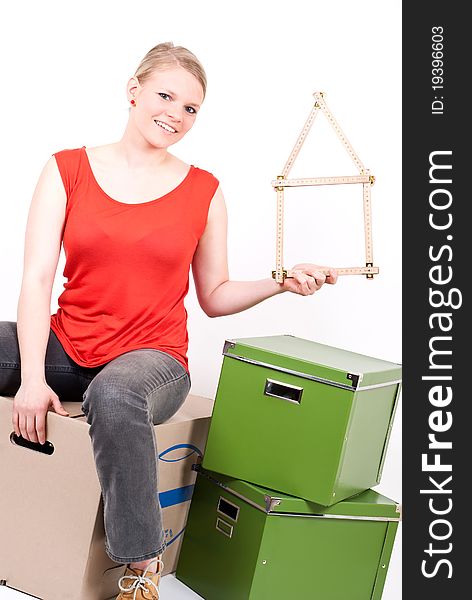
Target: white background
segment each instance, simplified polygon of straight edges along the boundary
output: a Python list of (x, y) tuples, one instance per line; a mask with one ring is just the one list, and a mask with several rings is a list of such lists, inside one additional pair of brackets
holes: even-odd
[[(205, 67), (209, 81), (207, 96), (193, 129), (171, 151), (184, 160), (212, 172), (219, 179), (226, 198), (229, 220), (228, 243), (230, 280), (254, 280), (268, 278), (275, 267), (275, 196), (270, 183), (280, 172), (313, 105), (313, 91), (325, 91), (327, 104), (362, 161), (377, 179), (372, 191), (374, 261), (381, 271), (372, 281), (360, 276), (342, 276), (336, 286), (326, 286), (313, 296), (304, 297), (288, 293), (269, 299), (242, 313), (210, 320), (198, 305), (192, 279), (186, 305), (189, 316), (189, 358), (193, 394), (215, 396), (225, 338), (288, 334), (401, 363), (401, 2), (372, 0), (320, 2), (280, 1), (201, 2), (93, 1), (70, 2), (47, 0), (10, 3), (3, 9), (0, 42), (1, 77), (0, 112), (2, 120), (0, 222), (1, 281), (0, 320), (15, 320), (22, 273), (24, 232), (31, 197), (40, 172), (51, 154), (64, 148), (91, 147), (120, 140), (128, 118), (126, 84), (147, 51), (159, 42), (170, 41), (193, 50)], [(364, 262), (361, 185), (289, 190), (286, 195), (284, 268), (299, 262), (315, 262), (339, 266), (361, 266)], [(356, 174), (356, 168), (320, 113), (290, 176), (303, 176)], [(401, 502), (401, 407), (397, 411), (381, 482), (375, 490)], [(382, 599), (397, 600), (401, 597), (401, 528), (400, 524)], [(64, 258), (61, 254), (51, 308), (55, 313), (57, 296), (62, 292)]]

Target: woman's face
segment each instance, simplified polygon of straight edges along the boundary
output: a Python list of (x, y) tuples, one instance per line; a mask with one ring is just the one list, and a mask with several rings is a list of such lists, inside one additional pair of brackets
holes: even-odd
[[(127, 89), (130, 100), (133, 96), (137, 104), (131, 109), (135, 123), (139, 131), (151, 145), (160, 148), (165, 148), (179, 141), (191, 128), (195, 121), (196, 115), (203, 101), (203, 89), (197, 78), (183, 68), (177, 67), (164, 70), (156, 71), (151, 78), (144, 82), (140, 88), (136, 86), (136, 80), (132, 78)], [(134, 91), (134, 95), (130, 92)]]

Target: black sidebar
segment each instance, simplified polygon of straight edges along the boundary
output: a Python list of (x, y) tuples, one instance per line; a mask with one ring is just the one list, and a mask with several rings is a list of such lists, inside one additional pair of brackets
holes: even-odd
[(471, 120), (470, 73), (472, 28), (462, 3), (432, 1), (423, 3), (403, 3), (403, 234), (403, 349), (404, 381), (403, 394), (404, 478), (403, 513), (403, 599), (452, 600), (472, 597), (471, 525), (472, 441), (471, 413), (472, 393), (470, 286), (472, 229), (467, 207), (471, 206), (472, 166), (470, 148)]

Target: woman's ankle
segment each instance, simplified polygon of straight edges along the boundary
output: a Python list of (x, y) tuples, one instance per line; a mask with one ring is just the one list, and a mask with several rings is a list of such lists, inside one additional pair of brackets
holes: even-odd
[(143, 561), (133, 562), (129, 563), (130, 568), (137, 569), (145, 571), (150, 564), (149, 572), (155, 573), (159, 571), (161, 562), (159, 562), (162, 558), (162, 554), (156, 557), (151, 559), (147, 559)]

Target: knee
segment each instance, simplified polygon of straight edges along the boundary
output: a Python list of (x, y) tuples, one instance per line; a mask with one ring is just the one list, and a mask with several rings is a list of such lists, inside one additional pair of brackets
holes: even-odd
[(105, 380), (97, 376), (89, 385), (83, 396), (82, 410), (87, 417), (88, 424), (97, 423), (103, 423), (109, 431), (117, 429), (123, 431), (130, 419), (135, 418), (137, 414), (142, 417), (141, 413), (147, 413), (147, 405), (145, 399), (140, 396), (133, 388), (122, 381)]

